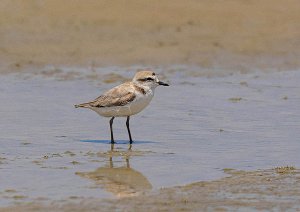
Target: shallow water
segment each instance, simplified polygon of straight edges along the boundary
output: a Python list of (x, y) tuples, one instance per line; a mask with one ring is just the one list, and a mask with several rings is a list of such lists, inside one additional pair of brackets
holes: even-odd
[[(129, 151), (127, 142), (128, 137), (125, 124), (126, 118), (116, 118), (114, 124), (114, 130), (116, 142), (113, 152), (109, 143), (109, 119), (100, 117), (92, 111), (73, 108), (74, 104), (93, 99), (103, 91), (119, 83), (107, 84), (99, 83), (85, 79), (77, 79), (65, 81), (40, 77), (23, 78), (19, 76), (1, 76), (0, 93), (0, 141), (1, 145), (0, 158), (0, 206), (20, 202), (36, 200), (48, 202), (50, 200), (72, 201), (85, 197), (110, 198), (136, 195), (144, 191), (199, 181), (216, 179), (226, 175), (222, 169), (229, 168), (248, 170), (263, 169), (287, 165), (300, 167), (299, 149), (300, 109), (300, 72), (292, 71), (266, 74), (262, 73), (209, 78), (184, 76), (178, 72), (168, 73), (166, 77), (171, 83), (171, 87), (159, 87), (149, 107), (139, 114), (131, 118), (131, 129), (135, 142)], [(123, 72), (124, 77), (129, 77), (130, 73)]]

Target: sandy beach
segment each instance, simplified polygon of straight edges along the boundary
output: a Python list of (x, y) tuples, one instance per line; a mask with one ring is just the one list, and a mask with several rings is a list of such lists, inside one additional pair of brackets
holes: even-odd
[(159, 1), (143, 2), (135, 0), (125, 1), (97, 1), (89, 0), (84, 3), (77, 1), (73, 2), (54, 0), (44, 1), (30, 0), (26, 1), (12, 0), (1, 0), (0, 5), (0, 73), (15, 71), (24, 72), (47, 65), (100, 66), (130, 66), (138, 64), (143, 65), (168, 65), (179, 64), (196, 65), (202, 68), (229, 70), (236, 72), (243, 72), (255, 70), (287, 70), (299, 68), (300, 44), (299, 40), (300, 34), (300, 3), (296, 0), (274, 0), (252, 1), (233, 0), (227, 1), (192, 0), (186, 1)]
[[(44, 0), (1, 0), (0, 5), (0, 126), (0, 211), (176, 211), (300, 211), (299, 149), (300, 89), (300, 2), (296, 0), (277, 0), (245, 1), (241, 0), (215, 1), (136, 1), (72, 1)], [(112, 151), (109, 142), (108, 119), (100, 117), (90, 111), (75, 109), (74, 104), (93, 99), (108, 89), (132, 78), (136, 71), (144, 68), (153, 69), (161, 79), (169, 83), (170, 87), (157, 89), (154, 99), (146, 110), (131, 118), (131, 128), (134, 141), (132, 149), (128, 149), (127, 133), (125, 129), (125, 119), (116, 119), (114, 125), (116, 144)]]

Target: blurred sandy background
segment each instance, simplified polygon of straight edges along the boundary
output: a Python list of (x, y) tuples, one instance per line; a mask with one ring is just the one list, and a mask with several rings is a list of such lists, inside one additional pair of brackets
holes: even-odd
[(243, 72), (252, 69), (274, 69), (278, 70), (300, 68), (300, 0), (187, 0), (154, 0), (150, 1), (128, 0), (81, 0), (0, 0), (0, 72), (27, 71), (35, 67), (42, 67), (46, 65), (89, 66), (104, 66), (158, 65), (181, 64), (194, 65), (205, 68), (231, 69)]

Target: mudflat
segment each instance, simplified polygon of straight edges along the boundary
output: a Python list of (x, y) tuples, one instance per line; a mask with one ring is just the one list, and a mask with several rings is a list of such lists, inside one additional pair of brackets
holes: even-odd
[(300, 171), (290, 167), (279, 167), (272, 170), (256, 171), (250, 172), (231, 170), (225, 170), (230, 176), (219, 180), (208, 182), (199, 182), (184, 186), (162, 189), (154, 193), (148, 194), (143, 194), (137, 197), (132, 197), (115, 200), (102, 200), (100, 201), (95, 199), (83, 200), (79, 203), (68, 203), (62, 204), (56, 203), (49, 205), (42, 205), (38, 203), (33, 203), (20, 206), (14, 206), (0, 209), (0, 211), (100, 211), (109, 211), (113, 210), (130, 211), (189, 211), (211, 211), (254, 210), (260, 211), (261, 210), (289, 210), (296, 211), (300, 209), (299, 200), (300, 202)]
[(108, 73), (114, 73), (115, 68), (95, 69), (93, 73), (95, 77), (91, 79), (85, 71), (74, 78), (67, 77), (69, 68), (53, 75), (15, 75), (1, 76), (0, 93), (0, 101), (6, 103), (0, 105), (0, 139), (1, 143), (0, 160), (0, 211), (68, 211), (73, 210), (82, 211), (118, 209), (128, 211), (133, 208), (139, 210), (190, 210), (205, 209), (209, 210), (258, 209), (272, 210), (299, 209), (299, 169), (300, 164), (298, 131), (299, 127), (299, 71), (290, 71), (269, 73), (237, 74), (225, 77), (203, 77), (188, 69), (156, 69), (157, 73), (164, 73), (164, 77), (170, 81), (171, 86), (167, 88), (158, 88), (153, 101), (145, 111), (131, 118), (131, 127), (134, 143), (128, 151), (128, 136), (125, 127), (125, 119), (116, 118), (114, 125), (116, 143), (112, 151), (109, 142), (109, 120), (98, 116), (92, 111), (74, 109), (74, 104), (92, 98), (135, 73), (134, 69), (130, 71), (118, 67), (121, 78), (106, 78)]

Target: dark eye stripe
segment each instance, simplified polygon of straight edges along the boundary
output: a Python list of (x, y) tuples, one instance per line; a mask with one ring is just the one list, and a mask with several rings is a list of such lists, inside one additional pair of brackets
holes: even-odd
[(139, 81), (153, 81), (154, 79), (150, 77), (146, 77), (148, 78), (139, 79)]

